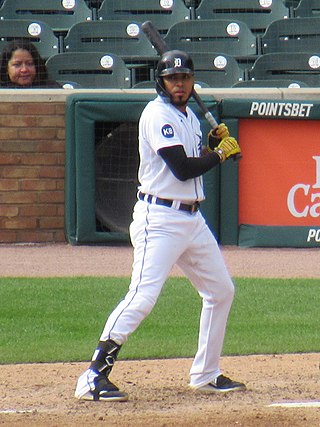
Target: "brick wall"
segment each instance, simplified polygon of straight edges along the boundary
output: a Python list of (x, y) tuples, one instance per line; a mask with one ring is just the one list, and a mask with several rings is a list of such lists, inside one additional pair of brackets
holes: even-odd
[(0, 243), (39, 242), (58, 242), (65, 241), (64, 230), (64, 157), (65, 135), (65, 94), (60, 101), (53, 101), (51, 96), (40, 96), (38, 103), (34, 95), (30, 95), (21, 93), (5, 97), (0, 97)]

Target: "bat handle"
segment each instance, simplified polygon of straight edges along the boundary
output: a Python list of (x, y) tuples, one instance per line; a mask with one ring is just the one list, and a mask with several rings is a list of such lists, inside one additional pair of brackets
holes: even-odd
[[(218, 124), (214, 117), (213, 116), (210, 111), (206, 111), (208, 112), (205, 112), (205, 117), (209, 123), (212, 127), (213, 131), (214, 130), (217, 128)], [(237, 154), (233, 155), (232, 158), (234, 162), (239, 162), (242, 158), (241, 152)]]
[(205, 117), (209, 123), (212, 127), (213, 131), (214, 130), (217, 128), (218, 124), (216, 120), (214, 118), (210, 111), (208, 111), (205, 113)]

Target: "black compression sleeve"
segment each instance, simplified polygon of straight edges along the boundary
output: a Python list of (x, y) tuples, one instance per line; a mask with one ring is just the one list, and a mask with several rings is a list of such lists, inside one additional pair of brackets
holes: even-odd
[(220, 160), (219, 156), (215, 152), (211, 152), (201, 157), (187, 157), (184, 149), (182, 145), (178, 145), (176, 146), (161, 148), (158, 152), (170, 169), (176, 178), (183, 181), (197, 177), (203, 174), (218, 164), (220, 164)]

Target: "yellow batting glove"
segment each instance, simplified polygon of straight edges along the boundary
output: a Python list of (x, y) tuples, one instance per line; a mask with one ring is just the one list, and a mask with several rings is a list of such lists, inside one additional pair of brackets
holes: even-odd
[(230, 136), (230, 134), (228, 128), (224, 123), (220, 123), (216, 129), (215, 130), (215, 134), (217, 138), (221, 140)]
[(227, 137), (222, 139), (218, 146), (213, 149), (220, 158), (220, 162), (222, 163), (223, 162), (232, 156), (241, 153), (241, 150), (236, 139), (232, 137)]
[(207, 143), (212, 149), (217, 146), (222, 139), (230, 136), (228, 128), (224, 123), (220, 123), (215, 129), (211, 129), (208, 134)]

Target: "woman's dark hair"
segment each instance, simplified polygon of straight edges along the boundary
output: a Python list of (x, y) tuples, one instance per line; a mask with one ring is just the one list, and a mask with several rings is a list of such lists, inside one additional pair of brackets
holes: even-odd
[(8, 44), (3, 50), (1, 55), (0, 66), (0, 85), (3, 86), (8, 86), (8, 87), (12, 85), (8, 75), (8, 64), (13, 54), (16, 50), (21, 49), (28, 51), (31, 55), (33, 59), (36, 69), (36, 73), (35, 78), (32, 84), (33, 87), (41, 86), (45, 85), (48, 80), (48, 73), (46, 67), (45, 62), (40, 55), (37, 49), (29, 40), (25, 39), (16, 39)]

